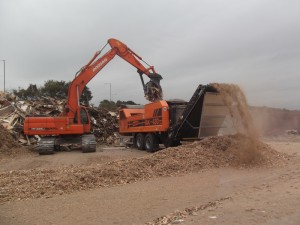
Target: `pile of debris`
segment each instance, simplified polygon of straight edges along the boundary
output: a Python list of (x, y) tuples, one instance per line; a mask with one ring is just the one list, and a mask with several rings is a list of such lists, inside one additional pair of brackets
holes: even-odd
[(113, 112), (111, 112), (103, 108), (95, 107), (89, 107), (88, 110), (91, 120), (93, 132), (96, 137), (97, 144), (98, 143), (114, 144), (119, 137), (118, 132), (117, 134), (118, 128), (118, 120), (117, 113)]
[[(29, 115), (59, 116), (63, 110), (63, 107), (65, 103), (65, 100), (47, 97), (38, 97), (34, 99), (25, 101), (17, 99), (14, 95), (10, 94), (5, 94), (2, 92), (0, 92), (0, 124), (5, 128), (17, 139), (20, 144), (25, 145), (32, 145), (36, 144), (40, 138), (38, 135), (28, 136), (23, 133), (23, 125), (25, 117)], [(118, 138), (117, 132), (118, 126), (117, 114), (97, 107), (89, 107), (88, 110), (90, 114), (92, 123), (92, 130), (94, 133), (99, 144), (111, 144), (115, 143)]]

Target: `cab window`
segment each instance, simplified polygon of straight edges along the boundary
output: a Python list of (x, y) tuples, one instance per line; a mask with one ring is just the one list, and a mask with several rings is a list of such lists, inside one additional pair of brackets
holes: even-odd
[(81, 123), (84, 124), (89, 124), (88, 117), (86, 110), (82, 109), (81, 108), (80, 113)]

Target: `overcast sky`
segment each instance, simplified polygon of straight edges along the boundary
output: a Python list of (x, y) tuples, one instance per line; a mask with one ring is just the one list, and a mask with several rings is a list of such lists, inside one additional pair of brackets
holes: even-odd
[[(161, 81), (165, 99), (176, 98), (189, 100), (198, 85), (214, 82), (238, 83), (244, 90), (251, 105), (278, 107), (293, 109), (300, 109), (300, 0), (294, 0), (144, 0), (111, 0), (107, 1), (95, 0), (0, 0), (0, 59), (6, 59), (6, 89), (26, 87), (31, 83), (41, 85), (48, 79), (69, 81), (73, 79), (76, 72), (112, 37), (118, 39), (126, 44), (157, 70), (165, 78)], [(139, 103), (145, 103), (142, 87), (136, 69), (116, 56), (88, 85), (94, 95), (93, 102), (98, 105), (99, 101), (109, 98), (109, 86), (104, 83), (112, 83), (112, 100), (132, 100)], [(0, 90), (3, 90), (3, 62), (0, 62)]]

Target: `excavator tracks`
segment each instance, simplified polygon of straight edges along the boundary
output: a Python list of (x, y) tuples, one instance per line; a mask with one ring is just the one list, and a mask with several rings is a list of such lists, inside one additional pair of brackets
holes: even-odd
[(46, 138), (42, 138), (39, 143), (38, 150), (39, 154), (42, 155), (47, 155), (54, 154), (55, 137), (44, 137)]
[(38, 146), (38, 151), (40, 155), (47, 155), (54, 154), (55, 148), (55, 147), (59, 146), (63, 144), (81, 144), (82, 151), (83, 153), (96, 152), (96, 140), (94, 135), (92, 134), (85, 134), (87, 135), (83, 135), (80, 137), (71, 137), (67, 138), (55, 137), (47, 137), (41, 138), (41, 139)]
[(92, 134), (85, 134), (87, 135), (82, 135), (81, 140), (82, 138), (81, 146), (82, 144), (82, 151), (83, 153), (96, 152), (96, 140), (94, 135)]

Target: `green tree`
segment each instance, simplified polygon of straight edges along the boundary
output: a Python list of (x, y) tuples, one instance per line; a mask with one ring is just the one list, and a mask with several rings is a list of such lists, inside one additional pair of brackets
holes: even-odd
[[(66, 99), (68, 95), (68, 89), (71, 82), (59, 81), (53, 80), (49, 80), (45, 82), (43, 86), (39, 88), (35, 85), (34, 84), (30, 84), (28, 88), (26, 89), (13, 90), (13, 93), (20, 98), (25, 100), (28, 99), (33, 99), (40, 96), (52, 97), (53, 98)], [(80, 103), (82, 104), (89, 105), (89, 103), (93, 96), (89, 88), (86, 86), (84, 89), (80, 98)]]
[(14, 95), (15, 95), (21, 99), (28, 100), (34, 99), (40, 96), (41, 93), (39, 88), (34, 84), (29, 84), (28, 88), (27, 89), (19, 88), (18, 90), (14, 89), (13, 91)]
[(138, 105), (136, 103), (130, 100), (128, 101), (121, 101), (119, 100), (116, 102), (116, 106), (119, 107), (122, 105)]
[(117, 108), (116, 103), (114, 101), (110, 101), (106, 99), (104, 100), (102, 100), (99, 105), (99, 107), (106, 108), (104, 109), (111, 110), (116, 110)]
[(93, 98), (92, 93), (88, 87), (86, 87), (88, 86), (84, 87), (82, 94), (80, 98), (80, 102), (85, 105), (89, 105), (90, 100)]
[(61, 98), (66, 98), (68, 93), (68, 89), (69, 83), (64, 82), (66, 81), (61, 81), (49, 80), (45, 82), (43, 87), (41, 89), (41, 93), (42, 95), (54, 98), (56, 97)]

